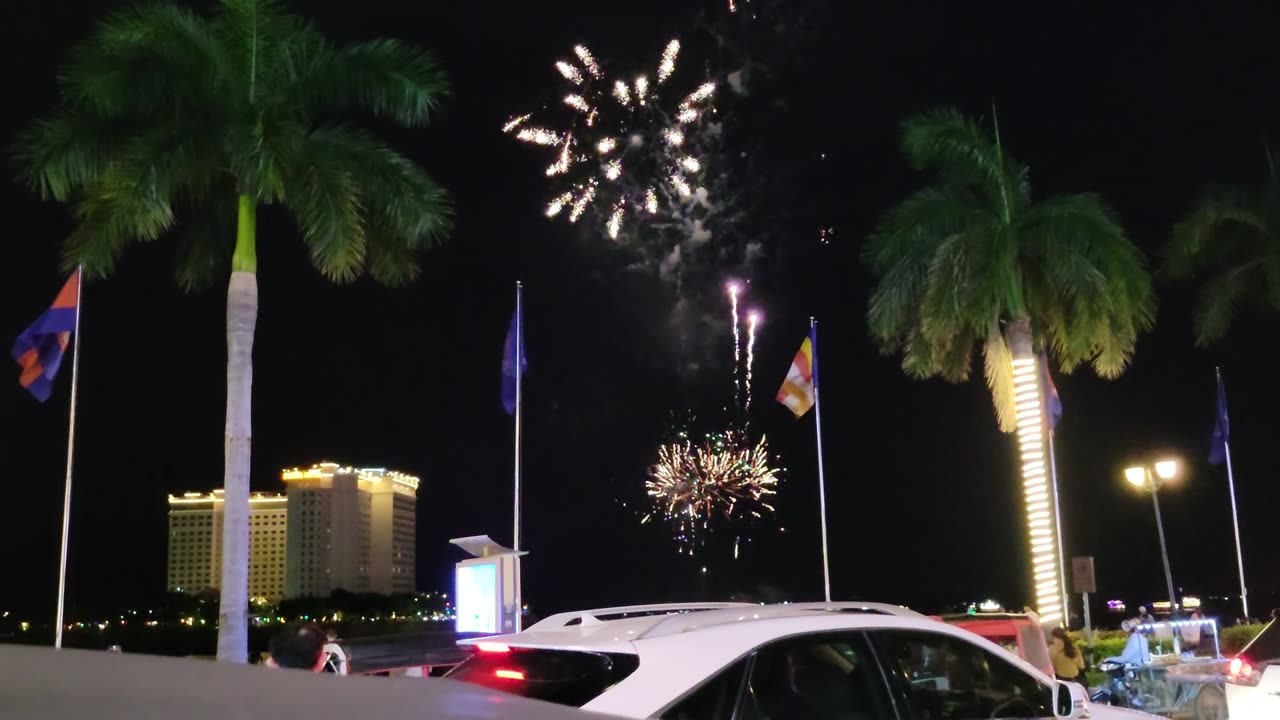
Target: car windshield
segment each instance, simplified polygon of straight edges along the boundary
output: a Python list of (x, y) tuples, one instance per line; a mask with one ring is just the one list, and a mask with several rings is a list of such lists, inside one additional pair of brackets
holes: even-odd
[(631, 654), (614, 654), (538, 649), (511, 648), (498, 651), (478, 651), (451, 671), (446, 677), (517, 695), (575, 707), (581, 707), (630, 674), (638, 667), (638, 656)]
[(1239, 653), (1255, 664), (1280, 661), (1280, 624), (1273, 620)]

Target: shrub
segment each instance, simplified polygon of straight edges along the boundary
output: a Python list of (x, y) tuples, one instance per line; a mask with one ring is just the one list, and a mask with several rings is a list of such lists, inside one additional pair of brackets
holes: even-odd
[(1240, 652), (1252, 639), (1258, 635), (1266, 625), (1260, 624), (1234, 626), (1222, 629), (1220, 638), (1221, 650), (1224, 655), (1234, 655)]

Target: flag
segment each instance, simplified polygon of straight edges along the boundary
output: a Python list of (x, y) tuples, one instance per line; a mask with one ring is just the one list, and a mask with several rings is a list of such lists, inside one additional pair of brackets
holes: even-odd
[(1063, 414), (1063, 407), (1062, 402), (1052, 378), (1046, 354), (1042, 351), (1040, 355), (1040, 361), (1043, 378), (1043, 384), (1046, 401), (1046, 406), (1048, 427), (1050, 431), (1055, 429)]
[(517, 373), (523, 375), (527, 370), (527, 360), (524, 350), (522, 327), (519, 306), (513, 313), (504, 348), (502, 367), (502, 401), (506, 412), (510, 415), (514, 415), (516, 404), (516, 391)]
[(1215, 423), (1210, 442), (1209, 462), (1214, 465), (1220, 465), (1226, 460), (1227, 452), (1227, 445), (1230, 441), (1229, 434), (1229, 422), (1225, 392), (1220, 373), (1217, 378), (1217, 403)]
[(19, 383), (25, 388), (40, 402), (46, 401), (51, 394), (53, 381), (60, 366), (72, 333), (75, 329), (80, 277), (78, 270), (66, 282), (49, 309), (45, 310), (34, 322), (17, 337), (12, 348), (11, 355), (21, 368)]
[(783, 404), (798, 418), (802, 416), (815, 404), (815, 367), (812, 338), (806, 337), (799, 350), (776, 397), (777, 401)]

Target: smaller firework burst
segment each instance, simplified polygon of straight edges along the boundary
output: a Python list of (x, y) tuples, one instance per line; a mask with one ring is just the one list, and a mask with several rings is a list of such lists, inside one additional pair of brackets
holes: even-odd
[(653, 507), (650, 513), (642, 518), (643, 523), (660, 516), (671, 525), (681, 552), (692, 555), (701, 542), (701, 536), (712, 529), (712, 523), (757, 520), (775, 511), (770, 501), (777, 491), (779, 471), (772, 466), (766, 438), (762, 437), (754, 446), (744, 436), (734, 431), (707, 434), (701, 442), (695, 444), (687, 437), (659, 448), (657, 463), (651, 469), (645, 488)]

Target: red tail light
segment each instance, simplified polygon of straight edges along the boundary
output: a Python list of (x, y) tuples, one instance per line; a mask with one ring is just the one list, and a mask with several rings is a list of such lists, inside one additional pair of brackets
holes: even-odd
[(510, 653), (510, 647), (506, 644), (494, 642), (478, 642), (475, 646), (479, 652), (488, 653)]
[(525, 677), (524, 673), (517, 670), (499, 669), (494, 672), (496, 678), (511, 680), (516, 680), (523, 681)]
[(1247, 658), (1241, 657), (1235, 657), (1230, 664), (1228, 681), (1234, 684), (1246, 686), (1257, 686), (1261, 679), (1261, 673), (1257, 673), (1252, 665), (1248, 662)]

